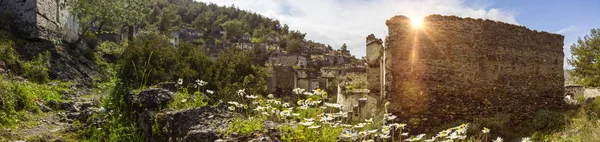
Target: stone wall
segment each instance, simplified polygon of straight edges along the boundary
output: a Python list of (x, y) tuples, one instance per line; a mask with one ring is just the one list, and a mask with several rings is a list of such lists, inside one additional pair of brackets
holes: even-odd
[(58, 38), (70, 41), (75, 41), (78, 37), (78, 20), (68, 12), (67, 3), (63, 0), (0, 0), (0, 12), (9, 17), (3, 17), (9, 19), (10, 19), (10, 26), (6, 27), (5, 24), (3, 28), (13, 31), (13, 33), (17, 33), (24, 38), (33, 39), (43, 39), (48, 40), (54, 38)]
[[(467, 121), (500, 113), (510, 115), (512, 124), (518, 124), (533, 117), (535, 112), (540, 109), (553, 109), (560, 108), (563, 103), (564, 85), (563, 70), (563, 44), (564, 36), (530, 30), (525, 27), (488, 20), (465, 18), (450, 16), (431, 15), (424, 19), (422, 28), (413, 28), (408, 18), (403, 16), (396, 16), (385, 22), (389, 29), (389, 34), (386, 40), (385, 53), (385, 89), (390, 106), (389, 111), (399, 116), (398, 120), (408, 124), (411, 133), (427, 132), (429, 128), (436, 127), (448, 122), (463, 120)], [(375, 75), (369, 74), (369, 78)]]

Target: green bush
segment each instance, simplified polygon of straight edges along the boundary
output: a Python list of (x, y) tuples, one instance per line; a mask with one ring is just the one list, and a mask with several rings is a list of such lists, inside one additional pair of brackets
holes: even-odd
[(45, 83), (50, 80), (48, 74), (49, 71), (48, 66), (48, 62), (50, 58), (50, 54), (48, 51), (44, 53), (46, 54), (39, 54), (36, 58), (31, 61), (25, 62), (22, 67), (22, 71), (23, 71), (22, 75), (26, 78), (32, 81), (39, 83)]
[(137, 35), (135, 40), (123, 51), (123, 59), (119, 64), (120, 69), (118, 76), (124, 84), (131, 84), (133, 89), (156, 84), (160, 82), (171, 81), (175, 81), (180, 78), (184, 79), (184, 83), (189, 84), (198, 79), (208, 82), (204, 89), (211, 90), (215, 90), (215, 94), (209, 94), (208, 97), (214, 100), (235, 100), (240, 98), (235, 94), (239, 89), (248, 88), (245, 93), (254, 94), (262, 93), (266, 88), (264, 68), (259, 65), (261, 63), (254, 63), (254, 52), (225, 47), (219, 58), (213, 61), (208, 57), (208, 50), (202, 46), (198, 46), (187, 43), (181, 43), (179, 47), (175, 47), (168, 41), (167, 37), (155, 32), (142, 32)]
[(543, 130), (548, 131), (557, 130), (561, 128), (565, 125), (565, 121), (563, 115), (560, 113), (552, 111), (546, 110), (538, 110), (535, 114), (532, 125), (535, 130)]
[(5, 64), (7, 69), (11, 70), (12, 71), (17, 71), (21, 69), (17, 66), (20, 64), (20, 60), (19, 60), (17, 51), (14, 49), (12, 40), (8, 39), (7, 34), (2, 31), (0, 31), (0, 61), (3, 61)]
[(586, 104), (584, 108), (587, 115), (588, 119), (592, 120), (596, 120), (600, 119), (600, 97), (596, 97), (591, 103), (587, 104)]
[(8, 78), (4, 76), (0, 76), (0, 96), (0, 128), (10, 127), (15, 124), (19, 121), (27, 118), (28, 112), (32, 112), (36, 113), (40, 111), (40, 110), (36, 103), (46, 103), (51, 100), (60, 100), (61, 96), (62, 95), (58, 92), (65, 89), (58, 86), (51, 86), (40, 84), (33, 83), (29, 82), (21, 82)]

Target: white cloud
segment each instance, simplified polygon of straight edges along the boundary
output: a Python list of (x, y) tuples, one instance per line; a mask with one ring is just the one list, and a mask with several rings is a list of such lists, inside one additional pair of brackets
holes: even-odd
[(288, 24), (291, 29), (307, 33), (307, 39), (331, 45), (335, 48), (339, 48), (345, 42), (353, 54), (360, 57), (365, 55), (365, 37), (369, 34), (373, 33), (379, 38), (385, 38), (387, 30), (385, 21), (396, 15), (404, 15), (410, 17), (424, 17), (431, 14), (454, 15), (465, 17), (479, 18), (496, 20), (514, 24), (518, 24), (512, 11), (504, 9), (488, 8), (487, 4), (478, 3), (474, 4), (468, 4), (461, 0), (424, 0), (420, 1), (412, 0), (354, 0), (350, 1), (334, 0), (199, 0), (206, 2), (229, 6), (233, 4), (241, 9), (249, 10), (280, 21), (281, 23)]
[(575, 31), (577, 30), (576, 26), (572, 25), (568, 27), (567, 27), (555, 32), (555, 33), (560, 34), (564, 34), (568, 32)]

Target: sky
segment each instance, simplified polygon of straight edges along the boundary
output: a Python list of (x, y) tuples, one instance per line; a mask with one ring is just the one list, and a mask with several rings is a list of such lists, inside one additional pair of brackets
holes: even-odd
[(370, 34), (375, 34), (376, 37), (384, 39), (387, 34), (387, 27), (384, 22), (395, 15), (404, 15), (410, 18), (421, 18), (431, 14), (454, 15), (461, 17), (467, 17), (489, 19), (524, 26), (530, 29), (564, 35), (565, 69), (573, 68), (566, 63), (566, 59), (571, 57), (569, 48), (578, 38), (587, 35), (592, 28), (600, 28), (600, 0), (477, 0), (196, 0), (204, 2), (229, 6), (234, 5), (240, 9), (247, 10), (278, 20), (282, 23), (289, 25), (291, 30), (298, 30), (307, 34), (306, 39), (330, 45), (335, 48), (339, 48), (343, 43), (347, 44), (351, 53), (357, 57), (365, 56), (365, 37)]

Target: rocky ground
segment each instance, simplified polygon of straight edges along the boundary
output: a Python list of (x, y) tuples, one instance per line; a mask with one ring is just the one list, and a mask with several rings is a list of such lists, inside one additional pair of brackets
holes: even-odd
[(18, 141), (67, 141), (75, 139), (75, 132), (82, 127), (80, 127), (92, 114), (103, 110), (103, 108), (99, 107), (99, 101), (101, 94), (93, 93), (92, 89), (82, 86), (73, 85), (69, 91), (62, 92), (63, 96), (62, 101), (51, 101), (45, 104), (39, 103), (37, 104), (42, 112), (35, 114), (32, 113), (28, 120), (20, 123), (13, 129), (0, 130), (0, 139)]

